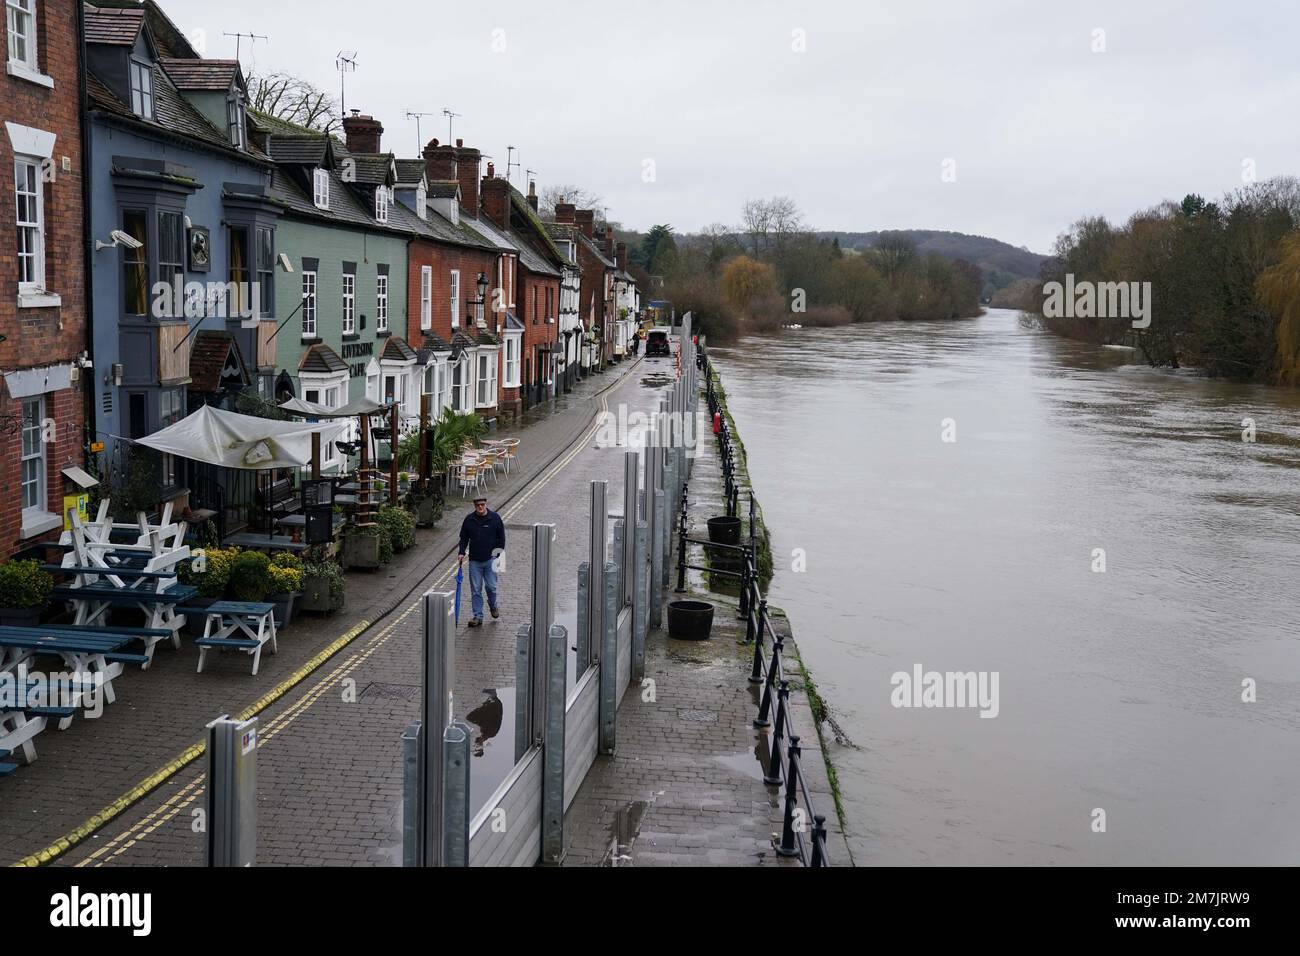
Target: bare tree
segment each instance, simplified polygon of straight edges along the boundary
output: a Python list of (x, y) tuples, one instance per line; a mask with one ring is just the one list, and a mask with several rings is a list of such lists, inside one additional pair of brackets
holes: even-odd
[(603, 199), (601, 195), (593, 191), (574, 184), (558, 184), (544, 187), (539, 194), (539, 212), (543, 218), (554, 220), (554, 206), (561, 202), (571, 203), (580, 209), (600, 209), (603, 205)]
[(769, 244), (772, 225), (772, 213), (769, 203), (762, 199), (746, 200), (742, 209), (742, 231), (748, 236), (753, 256), (759, 256), (766, 252)]
[(284, 72), (278, 71), (263, 75), (251, 75), (248, 82), (249, 102), (252, 109), (278, 119), (327, 134), (332, 133), (341, 127), (340, 109), (336, 101), (308, 81)]

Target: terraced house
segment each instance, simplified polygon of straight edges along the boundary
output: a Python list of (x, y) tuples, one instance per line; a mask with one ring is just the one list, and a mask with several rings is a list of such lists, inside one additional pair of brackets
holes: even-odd
[(83, 146), (79, 120), (82, 79), (78, 65), (79, 4), (70, 0), (7, 0), (3, 24), (5, 69), (0, 78), (0, 165), (5, 170), (0, 189), (0, 415), (0, 483), (8, 492), (0, 503), (0, 555), (7, 555), (57, 531), (63, 527), (64, 496), (80, 489), (64, 475), (64, 469), (82, 464), (86, 399), (95, 382), (86, 357)]
[(162, 501), (214, 508), (227, 531), (248, 521), (253, 500), (253, 476), (222, 475), (216, 468), (142, 450), (118, 439), (142, 437), (173, 423), (204, 403), (235, 408), (243, 392), (269, 397), (278, 363), (275, 332), (283, 290), (295, 277), (285, 275), (277, 255), (282, 206), (274, 194), (272, 160), (249, 133), (244, 74), (235, 60), (203, 60), (176, 27), (152, 1), (141, 4), (85, 5), (85, 77), (88, 111), (89, 224), (93, 303), (93, 404), (96, 434), (106, 447), (96, 461), (113, 497), (149, 510)]
[(614, 317), (614, 277), (617, 267), (612, 257), (603, 252), (595, 237), (594, 210), (578, 210), (573, 203), (557, 202), (555, 208), (555, 222), (548, 227), (553, 238), (566, 241), (576, 253), (580, 276), (578, 295), (578, 312), (582, 327), (579, 363), (584, 375), (589, 370), (600, 370), (612, 357), (612, 321)]

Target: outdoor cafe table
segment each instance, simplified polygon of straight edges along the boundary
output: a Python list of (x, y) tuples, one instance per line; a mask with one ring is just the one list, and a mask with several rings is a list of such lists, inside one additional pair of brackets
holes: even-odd
[(277, 653), (276, 631), (273, 613), (275, 605), (271, 603), (220, 601), (207, 608), (204, 636), (195, 642), (201, 648), (197, 672), (202, 673), (207, 653), (210, 648), (241, 650), (253, 656), (252, 675), (257, 676), (262, 647), (269, 642), (272, 654)]
[[(71, 626), (42, 626), (30, 627), (0, 626), (0, 672), (16, 673), (18, 666), (40, 654), (58, 655), (71, 671), (80, 675), (91, 675), (93, 680), (101, 681), (105, 703), (113, 703), (116, 697), (111, 682), (121, 674), (125, 662), (144, 663), (147, 655), (127, 653), (121, 648), (140, 637), (139, 629), (78, 628)], [(59, 728), (64, 729), (71, 724), (71, 715), (60, 720)], [(73, 700), (79, 702), (81, 696), (79, 692)]]

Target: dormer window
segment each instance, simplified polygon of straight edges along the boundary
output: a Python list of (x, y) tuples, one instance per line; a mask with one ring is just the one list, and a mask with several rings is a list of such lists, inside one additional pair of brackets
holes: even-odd
[(375, 217), (378, 223), (387, 223), (388, 219), (389, 192), (386, 186), (378, 186), (375, 192)]
[(151, 66), (145, 62), (132, 60), (129, 67), (130, 79), (131, 105), (132, 111), (138, 116), (145, 119), (153, 119), (153, 94), (152, 71)]
[(416, 213), (421, 220), (427, 220), (427, 188), (422, 181), (418, 186), (416, 192)]
[(318, 209), (329, 209), (329, 192), (330, 182), (327, 170), (317, 168), (313, 172), (313, 202)]
[(243, 150), (247, 148), (246, 131), (246, 113), (243, 101), (239, 94), (233, 94), (227, 102), (228, 110), (228, 131), (231, 144), (238, 149)]

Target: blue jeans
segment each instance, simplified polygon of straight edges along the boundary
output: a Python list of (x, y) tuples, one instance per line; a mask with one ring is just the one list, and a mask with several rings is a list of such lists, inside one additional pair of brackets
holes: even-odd
[(487, 594), (489, 608), (497, 608), (497, 574), (494, 558), (483, 561), (467, 560), (469, 571), (472, 610), (474, 619), (483, 619), (483, 600), (480, 592), (485, 586)]

